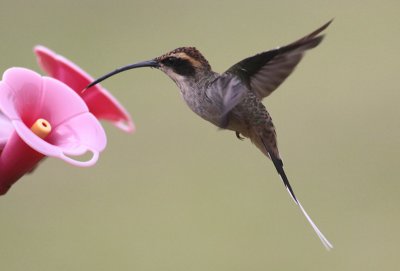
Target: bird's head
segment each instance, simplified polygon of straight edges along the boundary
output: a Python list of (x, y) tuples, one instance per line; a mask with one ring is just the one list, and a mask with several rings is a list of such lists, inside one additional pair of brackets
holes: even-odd
[(159, 69), (166, 73), (170, 78), (176, 82), (180, 82), (186, 80), (191, 80), (195, 79), (205, 71), (211, 71), (211, 66), (205, 58), (196, 48), (192, 47), (180, 47), (159, 57), (155, 59), (159, 64)]
[(196, 81), (205, 73), (211, 71), (211, 66), (202, 54), (194, 47), (180, 47), (160, 56), (150, 60), (128, 65), (117, 69), (97, 79), (87, 86), (86, 89), (91, 87), (112, 76), (124, 71), (137, 68), (148, 67), (156, 68), (162, 71), (178, 84), (178, 85), (187, 80)]

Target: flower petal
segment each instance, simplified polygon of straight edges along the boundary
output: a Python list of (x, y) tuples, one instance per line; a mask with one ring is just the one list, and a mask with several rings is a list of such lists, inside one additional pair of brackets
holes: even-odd
[(65, 121), (75, 116), (89, 111), (85, 103), (75, 92), (71, 91), (65, 91), (66, 88), (70, 89), (61, 82), (53, 78), (47, 77), (43, 77), (42, 90), (43, 94), (42, 103), (42, 107), (39, 114), (36, 118), (43, 118), (50, 122), (52, 127), (56, 127)]
[(29, 127), (39, 118), (45, 118), (54, 127), (66, 120), (74, 116), (88, 111), (87, 105), (76, 93), (63, 83), (53, 78), (47, 77), (43, 77), (36, 73), (28, 69), (22, 68), (10, 68), (4, 73), (2, 82), (0, 82), (0, 101), (3, 112), (10, 120), (20, 120)]
[(119, 128), (127, 132), (133, 132), (135, 128), (129, 113), (125, 109), (107, 90), (98, 85), (91, 88), (83, 93), (81, 93), (88, 84), (93, 81), (93, 78), (72, 62), (43, 46), (36, 46), (34, 49), (39, 64), (43, 70), (51, 76), (63, 82), (69, 86), (80, 95), (81, 95), (87, 104), (90, 110), (97, 118), (109, 121)]
[(10, 120), (0, 111), (0, 152), (4, 147), (6, 143), (10, 137), (14, 129), (12, 125)]
[[(91, 166), (97, 161), (99, 154), (106, 146), (106, 138), (105, 133), (101, 125), (92, 113), (88, 112), (88, 107), (78, 94), (62, 82), (50, 77), (42, 77), (36, 73), (27, 69), (21, 68), (11, 68), (4, 73), (2, 82), (0, 82), (0, 107), (3, 111), (4, 115), (10, 119), (13, 127), (20, 138), (34, 150), (44, 155), (57, 157), (77, 166)], [(35, 134), (30, 128), (35, 120), (40, 118), (47, 120), (52, 127), (52, 131), (44, 140)], [(93, 157), (87, 161), (81, 161), (73, 159), (70, 155), (80, 155), (88, 151), (93, 153)], [(23, 115), (28, 113), (28, 117)]]
[(38, 74), (30, 70), (23, 68), (10, 68), (4, 72), (3, 79), (0, 83), (0, 95), (1, 109), (3, 112), (10, 120), (22, 118), (30, 126), (37, 118), (38, 111), (41, 107), (42, 97), (42, 77)]
[[(20, 120), (13, 121), (13, 124), (18, 134), (25, 143), (38, 152), (48, 156), (59, 158), (76, 166), (90, 166), (96, 163), (100, 152), (103, 151), (106, 145), (106, 135), (101, 125), (91, 113), (87, 112), (76, 116), (57, 126), (45, 140), (43, 140), (38, 137), (25, 125)], [(93, 153), (93, 157), (86, 161), (80, 161), (79, 157), (75, 159), (71, 156), (78, 156), (85, 154), (87, 152)]]

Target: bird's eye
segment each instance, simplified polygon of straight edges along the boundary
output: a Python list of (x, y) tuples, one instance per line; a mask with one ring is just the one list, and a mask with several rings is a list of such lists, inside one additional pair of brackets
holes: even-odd
[(179, 64), (179, 59), (175, 57), (170, 57), (166, 58), (163, 62), (165, 65), (170, 66), (174, 66), (178, 64)]
[(163, 61), (165, 65), (170, 66), (174, 65), (175, 61), (176, 63), (176, 58), (174, 57), (166, 57), (168, 58), (164, 59), (164, 61)]
[(188, 60), (171, 56), (170, 56), (161, 61), (164, 65), (172, 69), (175, 73), (186, 76), (189, 76), (194, 74), (194, 68)]

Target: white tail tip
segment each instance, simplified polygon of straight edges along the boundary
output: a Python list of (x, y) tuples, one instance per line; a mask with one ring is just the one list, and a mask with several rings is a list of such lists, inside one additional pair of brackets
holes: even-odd
[(298, 205), (303, 213), (314, 230), (327, 250), (329, 250), (333, 248), (333, 245), (327, 239), (315, 224), (304, 209), (300, 202), (298, 200)]
[(333, 247), (333, 246), (329, 241), (323, 234), (315, 224), (305, 210), (301, 204), (297, 199), (293, 198), (292, 194), (291, 194), (289, 190), (288, 191), (289, 193), (292, 197), (292, 198), (299, 207), (302, 212), (310, 224), (322, 243), (328, 251), (334, 248)]

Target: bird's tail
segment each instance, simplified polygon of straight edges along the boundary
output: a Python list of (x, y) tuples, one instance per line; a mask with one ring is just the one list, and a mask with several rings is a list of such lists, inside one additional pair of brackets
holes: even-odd
[(299, 200), (296, 197), (291, 186), (283, 168), (283, 164), (282, 160), (274, 155), (273, 152), (268, 151), (267, 145), (266, 145), (264, 141), (260, 136), (262, 143), (267, 151), (271, 159), (287, 190), (294, 201), (299, 207), (302, 212), (308, 221), (326, 249), (329, 250), (333, 248), (333, 246), (323, 234), (312, 220), (301, 204)]

